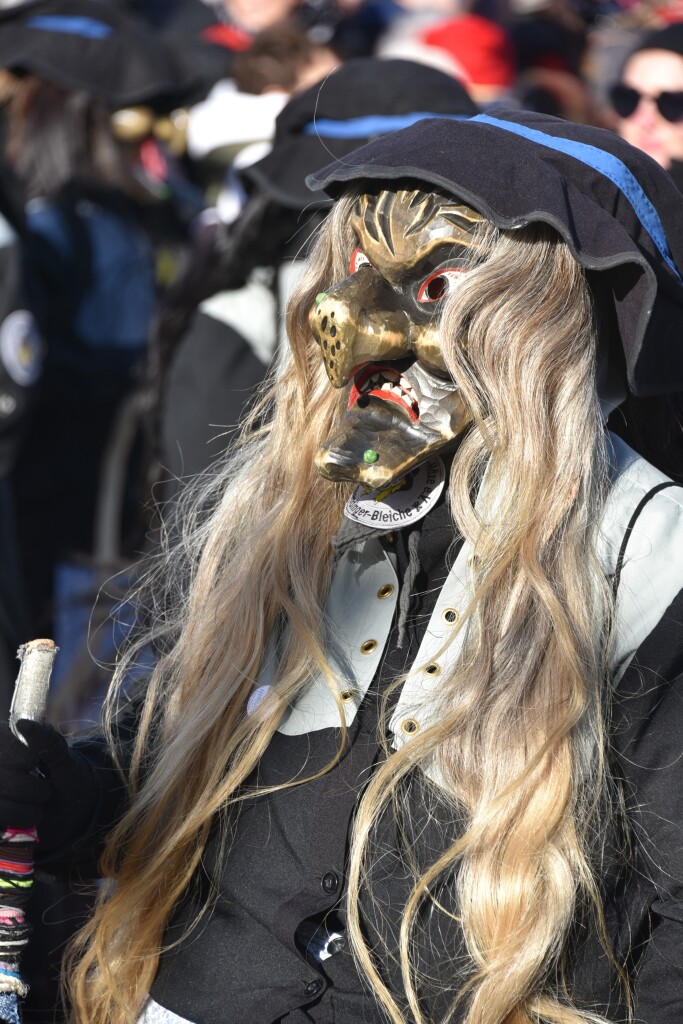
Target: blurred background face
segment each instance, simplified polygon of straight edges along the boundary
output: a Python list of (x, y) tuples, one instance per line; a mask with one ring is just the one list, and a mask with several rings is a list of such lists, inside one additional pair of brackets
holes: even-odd
[(658, 109), (655, 100), (662, 92), (683, 93), (683, 57), (670, 51), (652, 49), (634, 54), (627, 63), (622, 74), (622, 82), (641, 93), (640, 101), (630, 116), (619, 118), (618, 133), (627, 141), (652, 156), (662, 166), (668, 170), (672, 160), (683, 160), (683, 119), (675, 123), (664, 118)]
[(234, 19), (236, 23), (254, 32), (260, 31), (289, 17), (300, 5), (301, 0), (224, 0), (224, 6), (229, 15)]

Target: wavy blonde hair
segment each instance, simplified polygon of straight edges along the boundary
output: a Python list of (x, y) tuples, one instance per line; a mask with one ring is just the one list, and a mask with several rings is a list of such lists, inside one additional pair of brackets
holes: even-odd
[[(446, 882), (455, 893), (470, 966), (464, 988), (452, 998), (467, 1024), (582, 1024), (603, 1019), (574, 1008), (561, 973), (571, 924), (585, 905), (602, 921), (593, 857), (610, 789), (605, 764), (605, 662), (612, 606), (595, 557), (595, 535), (607, 485), (602, 423), (595, 390), (595, 333), (591, 299), (584, 273), (554, 231), (542, 225), (504, 232), (487, 225), (480, 233), (469, 272), (444, 308), (442, 338), (446, 362), (472, 413), (473, 425), (453, 460), (450, 482), (452, 517), (477, 554), (473, 565), (474, 599), (460, 623), (464, 647), (455, 668), (440, 680), (440, 719), (381, 762), (359, 800), (350, 852), (347, 909), (353, 949), (361, 971), (392, 1024), (428, 1024), (413, 945), (419, 914)], [(168, 919), (197, 872), (212, 822), (234, 810), (286, 707), (319, 670), (331, 675), (323, 650), (323, 607), (330, 576), (330, 540), (338, 528), (349, 487), (320, 480), (312, 459), (342, 414), (342, 397), (329, 386), (306, 319), (316, 294), (345, 275), (354, 242), (348, 226), (353, 195), (340, 199), (323, 232), (288, 314), (291, 360), (249, 422), (224, 468), (184, 502), (172, 549), (143, 578), (148, 629), (131, 643), (118, 666), (106, 717), (113, 750), (122, 688), (145, 644), (159, 652), (125, 766), (130, 806), (108, 841), (102, 868), (111, 882), (71, 951), (69, 989), (74, 1020), (82, 1024), (132, 1024), (155, 977)], [(462, 812), (467, 826), (426, 869), (413, 864), (414, 886), (403, 912), (398, 956), (404, 992), (392, 992), (358, 910), (371, 873), (375, 826), (383, 813), (407, 814), (398, 795), (402, 784), (436, 767), (442, 780), (441, 797)], [(257, 715), (246, 716), (245, 703), (259, 672), (268, 635), (281, 624), (287, 626), (277, 680)]]

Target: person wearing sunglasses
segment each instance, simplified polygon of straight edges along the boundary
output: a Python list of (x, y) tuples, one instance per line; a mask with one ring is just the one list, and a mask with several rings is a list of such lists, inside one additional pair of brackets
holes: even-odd
[(683, 190), (683, 23), (677, 23), (647, 36), (629, 56), (623, 68), (620, 80), (610, 90), (611, 105), (618, 116), (617, 131), (626, 140), (648, 154), (671, 174), (679, 188)]

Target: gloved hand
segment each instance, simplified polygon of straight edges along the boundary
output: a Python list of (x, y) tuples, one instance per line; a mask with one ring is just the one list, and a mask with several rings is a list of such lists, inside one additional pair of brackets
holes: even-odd
[(84, 756), (70, 749), (64, 737), (51, 726), (20, 719), (16, 726), (26, 741), (26, 745), (16, 738), (6, 723), (0, 722), (0, 827), (26, 828), (32, 826), (38, 826), (41, 853), (57, 848), (79, 837), (91, 818), (98, 801), (98, 787), (94, 773)]

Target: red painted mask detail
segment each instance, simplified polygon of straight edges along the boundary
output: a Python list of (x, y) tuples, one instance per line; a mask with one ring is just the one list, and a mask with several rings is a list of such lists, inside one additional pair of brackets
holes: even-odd
[(418, 301), (424, 303), (436, 302), (448, 296), (456, 285), (457, 280), (465, 271), (460, 268), (442, 268), (432, 273), (420, 286), (417, 296)]
[(350, 274), (354, 274), (364, 265), (370, 265), (370, 261), (360, 247), (357, 247), (353, 252), (351, 256), (349, 268)]
[(348, 405), (347, 409), (351, 409), (361, 397), (366, 397), (370, 396), (397, 404), (405, 411), (413, 422), (419, 422), (419, 407), (410, 382), (391, 366), (371, 363), (360, 367), (355, 372), (350, 392)]

